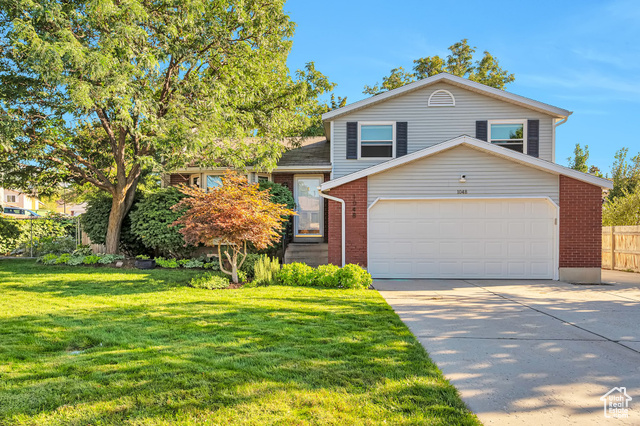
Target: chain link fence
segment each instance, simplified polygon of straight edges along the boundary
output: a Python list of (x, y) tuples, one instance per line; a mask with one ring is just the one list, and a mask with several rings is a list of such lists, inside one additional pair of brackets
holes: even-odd
[(82, 244), (82, 232), (78, 218), (58, 217), (13, 218), (5, 216), (2, 217), (3, 224), (0, 230), (0, 256), (21, 257), (36, 257), (51, 253), (60, 254), (70, 252), (76, 249), (78, 245)]

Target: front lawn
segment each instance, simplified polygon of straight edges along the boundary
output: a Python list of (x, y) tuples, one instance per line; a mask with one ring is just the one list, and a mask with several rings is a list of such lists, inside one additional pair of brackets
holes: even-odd
[(277, 424), (294, 425), (317, 424), (479, 424), (474, 415), (470, 413), (413, 336), (376, 291), (275, 287), (217, 291), (188, 288), (183, 285), (197, 272), (180, 270), (132, 271), (111, 269), (36, 265), (31, 261), (0, 261), (0, 425), (134, 424), (138, 425), (199, 424)]

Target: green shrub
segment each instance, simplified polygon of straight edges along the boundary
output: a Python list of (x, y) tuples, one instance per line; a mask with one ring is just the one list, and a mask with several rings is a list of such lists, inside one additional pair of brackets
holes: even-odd
[[(102, 193), (88, 200), (87, 211), (79, 217), (84, 232), (86, 232), (91, 240), (95, 244), (105, 244), (109, 217), (111, 209), (112, 199), (111, 195)], [(149, 250), (135, 234), (131, 231), (131, 219), (128, 213), (124, 219), (122, 225), (120, 239), (120, 249), (124, 252), (132, 255), (149, 252)], [(143, 197), (137, 192), (131, 210), (133, 210), (137, 204)]]
[(340, 277), (339, 275), (340, 267), (335, 265), (329, 264), (327, 265), (321, 265), (315, 269), (314, 280), (313, 278), (314, 285), (327, 288), (336, 288), (340, 287)]
[(106, 254), (99, 254), (99, 261), (97, 261), (101, 264), (111, 264), (119, 260), (123, 260), (124, 259), (124, 255)]
[(185, 197), (176, 187), (166, 188), (145, 196), (131, 211), (129, 215), (131, 222), (131, 232), (149, 249), (166, 257), (178, 257), (187, 256), (193, 252), (194, 246), (185, 246), (185, 241), (179, 230), (181, 226), (172, 227), (172, 223), (182, 216), (184, 210), (174, 212), (171, 208)]
[(241, 270), (237, 271), (238, 278), (238, 282), (240, 283), (244, 283), (248, 281), (248, 278), (247, 273)]
[[(264, 181), (259, 183), (259, 190), (270, 190), (270, 201), (274, 203), (286, 205), (290, 210), (295, 210), (295, 202), (292, 191), (283, 185), (272, 182)], [(290, 217), (287, 217), (287, 221), (283, 223), (281, 230), (279, 232), (280, 236), (287, 234), (291, 237), (292, 235), (292, 231), (291, 222), (289, 221)], [(274, 256), (278, 249), (280, 249), (282, 245), (281, 240), (283, 238), (279, 238), (277, 242), (272, 246), (259, 252), (267, 253)]]
[(96, 255), (92, 255), (88, 256), (85, 256), (82, 262), (83, 263), (87, 265), (92, 265), (97, 264), (100, 260), (100, 256)]
[(90, 246), (88, 245), (78, 245), (77, 248), (71, 253), (75, 256), (88, 256), (93, 254), (93, 252)]
[(74, 237), (70, 236), (63, 236), (61, 237), (44, 237), (34, 241), (34, 252), (41, 254), (53, 253), (59, 255), (65, 253), (72, 253), (76, 248), (76, 241)]
[(55, 262), (55, 264), (67, 264), (71, 257), (71, 254), (69, 253), (64, 253), (59, 256)]
[(151, 256), (145, 255), (140, 254), (142, 255), (137, 255), (135, 258), (139, 260), (149, 260)]
[(334, 265), (322, 265), (315, 269), (303, 263), (293, 263), (284, 265), (280, 271), (276, 274), (276, 280), (278, 284), (288, 286), (315, 286), (327, 288), (367, 289), (372, 283), (372, 279), (370, 274), (358, 265), (350, 264), (342, 268)]
[(308, 286), (313, 285), (314, 273), (314, 269), (306, 264), (302, 263), (293, 263), (289, 264), (285, 264), (277, 275), (277, 282), (286, 286)]
[(341, 288), (350, 288), (354, 289), (358, 288), (363, 289), (367, 289), (372, 283), (372, 278), (370, 274), (360, 266), (353, 264), (347, 264), (337, 272)]
[(13, 221), (6, 219), (0, 215), (0, 254), (6, 254), (10, 252), (16, 248), (21, 233), (20, 229), (17, 224)]
[(220, 265), (219, 260), (215, 257), (211, 257), (208, 262), (204, 264), (204, 268), (206, 269), (210, 269), (213, 271), (220, 271)]
[(174, 269), (179, 267), (178, 261), (175, 259), (165, 259), (162, 257), (159, 257), (155, 258), (156, 265), (161, 266), (159, 267), (165, 268)]
[(71, 256), (67, 262), (67, 265), (73, 266), (77, 266), (83, 264), (86, 256), (80, 255), (71, 255)]
[(225, 289), (229, 287), (230, 283), (228, 278), (217, 275), (213, 275), (209, 273), (205, 273), (205, 274), (192, 278), (190, 282), (190, 286), (195, 288), (206, 289)]
[(254, 275), (255, 264), (259, 261), (261, 254), (249, 253), (246, 258), (240, 270), (245, 273), (248, 279), (253, 279)]
[(197, 268), (201, 268), (204, 266), (204, 262), (198, 259), (184, 259), (177, 262), (183, 267), (187, 269)]
[(46, 265), (51, 265), (55, 264), (58, 258), (57, 254), (50, 253), (43, 256), (38, 259), (41, 262)]
[(10, 253), (19, 250), (26, 254), (33, 252), (34, 256), (39, 256), (49, 253), (54, 253), (59, 254), (73, 250), (72, 246), (74, 241), (75, 223), (73, 219), (48, 218), (32, 219), (20, 219), (8, 218), (0, 216), (0, 254)]

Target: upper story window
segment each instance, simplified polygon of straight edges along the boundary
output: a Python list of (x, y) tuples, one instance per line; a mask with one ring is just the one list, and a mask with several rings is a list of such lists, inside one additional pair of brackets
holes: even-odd
[(526, 149), (526, 120), (494, 120), (488, 122), (488, 139), (491, 143), (523, 153), (527, 152)]
[(364, 122), (359, 124), (359, 158), (393, 158), (395, 154), (395, 123), (391, 122)]
[(7, 195), (6, 198), (6, 202), (13, 203), (17, 202), (16, 201), (16, 196), (14, 195)]

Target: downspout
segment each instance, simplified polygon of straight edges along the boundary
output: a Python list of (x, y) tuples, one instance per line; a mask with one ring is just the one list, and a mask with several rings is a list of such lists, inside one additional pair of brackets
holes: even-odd
[(324, 193), (318, 186), (318, 189), (320, 196), (326, 199), (333, 201), (339, 202), (341, 205), (341, 257), (342, 267), (344, 267), (346, 263), (346, 258), (345, 260), (346, 252), (345, 223), (346, 217), (345, 200), (331, 196)]
[(555, 162), (555, 159), (556, 143), (555, 144), (556, 136), (556, 128), (561, 125), (567, 122), (568, 118), (568, 116), (563, 119), (557, 123), (554, 119), (552, 137), (552, 162), (556, 163)]

